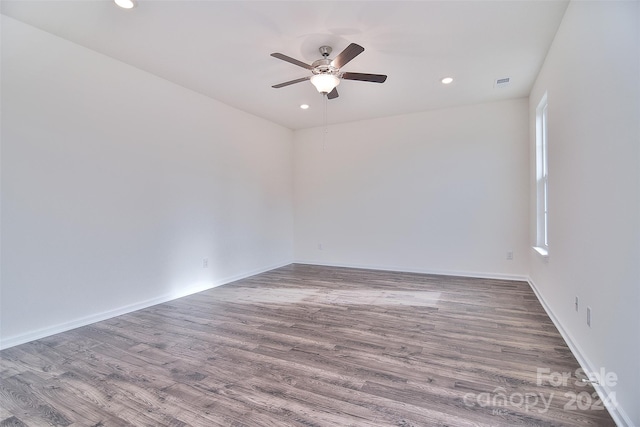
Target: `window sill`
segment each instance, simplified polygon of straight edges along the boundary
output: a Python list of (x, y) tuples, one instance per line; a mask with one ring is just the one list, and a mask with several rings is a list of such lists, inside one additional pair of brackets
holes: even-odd
[(548, 254), (548, 250), (544, 248), (535, 246), (533, 248), (534, 252), (535, 251), (541, 256), (546, 259), (549, 255)]

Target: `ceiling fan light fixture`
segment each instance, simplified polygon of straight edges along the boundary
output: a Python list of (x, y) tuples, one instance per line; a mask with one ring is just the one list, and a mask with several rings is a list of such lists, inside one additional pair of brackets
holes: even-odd
[(320, 93), (330, 93), (333, 89), (339, 85), (340, 79), (335, 75), (331, 74), (319, 73), (321, 74), (316, 74), (311, 77), (310, 81), (316, 88)]
[(124, 9), (131, 9), (136, 6), (134, 0), (114, 0), (115, 4)]

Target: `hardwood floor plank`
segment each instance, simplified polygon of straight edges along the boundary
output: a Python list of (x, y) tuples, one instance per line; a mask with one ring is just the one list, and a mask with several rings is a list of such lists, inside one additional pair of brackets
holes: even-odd
[[(48, 380), (44, 383), (40, 382), (39, 386), (31, 388), (32, 392), (40, 398), (46, 401), (57, 401), (56, 408), (66, 419), (75, 419), (98, 420), (105, 425), (131, 426), (132, 425), (115, 415), (104, 410), (98, 406), (92, 405), (78, 405), (78, 399), (76, 395), (73, 395), (62, 381), (62, 375)], [(34, 373), (24, 374), (24, 379), (34, 384), (38, 384), (39, 381)]]
[[(592, 389), (576, 385), (577, 362), (527, 284), (523, 282), (338, 268), (294, 264), (207, 291), (12, 348), (0, 351), (0, 425), (129, 426), (279, 426), (561, 426), (614, 426), (608, 412), (596, 405), (583, 410), (571, 406), (573, 396), (585, 391), (595, 400)], [(538, 368), (569, 375), (565, 384), (539, 383)]]
[(0, 427), (29, 427), (16, 417), (14, 416), (13, 416), (0, 421)]
[(55, 408), (39, 397), (34, 391), (34, 387), (40, 387), (43, 380), (36, 376), (38, 383), (35, 384), (28, 379), (33, 380), (34, 375), (20, 374), (4, 379), (0, 385), (0, 400), (5, 408), (24, 419), (34, 418), (43, 420), (49, 425), (65, 427), (73, 423), (63, 415)]

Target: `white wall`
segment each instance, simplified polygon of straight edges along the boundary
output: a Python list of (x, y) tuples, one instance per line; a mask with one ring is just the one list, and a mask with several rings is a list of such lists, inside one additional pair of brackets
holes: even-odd
[[(396, 270), (494, 276), (526, 277), (528, 258), (528, 105), (526, 99), (515, 100), (406, 115), (330, 126), (323, 144), (323, 128), (296, 131), (294, 136), (295, 230), (295, 257), (298, 262), (380, 268)], [(514, 251), (514, 261), (506, 260), (507, 251)]]
[[(292, 131), (226, 106), (117, 61), (3, 16), (2, 21), (2, 243), (1, 338), (5, 347), (142, 306), (159, 302), (293, 261), (292, 171)], [(203, 258), (209, 258), (209, 268), (203, 269)]]
[[(640, 84), (639, 3), (635, 1), (580, 2), (570, 4), (530, 97), (530, 120), (535, 124), (535, 109), (544, 92), (548, 91), (550, 218), (549, 227), (550, 255), (547, 263), (535, 253), (530, 252), (531, 278), (549, 309), (589, 369), (616, 373), (619, 378), (618, 384), (607, 391), (615, 392), (622, 411), (616, 415), (631, 425), (640, 426), (640, 271)], [(586, 306), (592, 307), (592, 327), (586, 325)], [(535, 243), (535, 222), (533, 217), (530, 223), (530, 242)], [(531, 127), (531, 158), (534, 162), (535, 133)], [(531, 194), (535, 196), (535, 176), (531, 173)], [(575, 295), (580, 299), (579, 312), (574, 309)], [(532, 197), (530, 212), (535, 212), (535, 203)]]

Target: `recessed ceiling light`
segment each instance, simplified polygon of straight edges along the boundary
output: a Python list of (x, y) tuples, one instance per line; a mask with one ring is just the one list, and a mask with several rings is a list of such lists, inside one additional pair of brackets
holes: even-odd
[(446, 77), (441, 80), (441, 82), (444, 84), (449, 84), (453, 82), (453, 78), (451, 77)]
[(120, 7), (126, 9), (130, 9), (134, 7), (135, 5), (134, 0), (114, 0), (115, 3)]
[(309, 107), (310, 106), (306, 104), (302, 104), (301, 106), (300, 104), (300, 108), (304, 110), (308, 109)]

